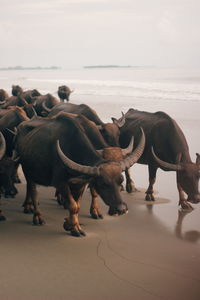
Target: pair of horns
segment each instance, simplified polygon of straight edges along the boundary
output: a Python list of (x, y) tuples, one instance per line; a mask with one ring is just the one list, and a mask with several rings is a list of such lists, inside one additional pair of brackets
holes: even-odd
[[(73, 161), (66, 156), (61, 149), (60, 146), (59, 140), (57, 140), (57, 148), (58, 154), (61, 159), (66, 166), (72, 170), (76, 171), (82, 174), (89, 175), (99, 175), (100, 173), (100, 167), (92, 166), (88, 166), (79, 164)], [(141, 128), (142, 135), (139, 143), (137, 147), (134, 151), (121, 161), (119, 163), (121, 167), (121, 172), (125, 171), (126, 169), (131, 167), (134, 163), (136, 163), (142, 154), (144, 150), (145, 144), (145, 137), (143, 129)], [(132, 139), (130, 144), (134, 145), (133, 144), (133, 140)]]

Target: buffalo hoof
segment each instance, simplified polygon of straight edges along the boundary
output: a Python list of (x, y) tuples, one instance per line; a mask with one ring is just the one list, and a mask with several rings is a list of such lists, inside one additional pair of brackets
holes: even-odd
[(33, 209), (31, 208), (24, 208), (24, 213), (27, 214), (33, 214)]
[(126, 204), (124, 203), (120, 205), (119, 205), (116, 207), (110, 207), (108, 213), (109, 215), (113, 216), (117, 216), (128, 213), (128, 209)]
[(65, 231), (70, 231), (71, 235), (76, 237), (85, 236), (86, 236), (85, 232), (82, 230), (79, 224), (78, 225), (74, 225), (73, 227), (72, 223), (71, 225), (68, 219), (66, 218), (65, 217), (63, 227)]
[(44, 225), (45, 223), (44, 219), (40, 216), (36, 215), (34, 216), (33, 217), (33, 225), (37, 225), (35, 226), (40, 225)]
[(132, 181), (131, 183), (127, 183), (126, 186), (126, 190), (128, 193), (137, 192), (138, 191), (134, 184), (133, 183)]
[(63, 227), (65, 231), (71, 231), (72, 227), (72, 225), (70, 224), (68, 219), (66, 217), (64, 220)]
[(6, 217), (2, 215), (0, 217), (0, 221), (5, 221), (6, 219)]
[(76, 237), (85, 236), (86, 236), (86, 233), (83, 231), (79, 229), (80, 230), (74, 229), (72, 230), (71, 231), (71, 235)]
[(147, 201), (155, 201), (155, 199), (153, 195), (154, 194), (148, 194), (147, 192), (145, 199)]
[(126, 186), (126, 190), (128, 193), (132, 193), (133, 191), (132, 185), (131, 184), (127, 184)]
[(90, 214), (93, 219), (103, 219), (103, 216), (98, 209), (90, 209)]
[(181, 201), (180, 204), (182, 209), (185, 210), (193, 210), (194, 209), (190, 203), (185, 200), (183, 201)]

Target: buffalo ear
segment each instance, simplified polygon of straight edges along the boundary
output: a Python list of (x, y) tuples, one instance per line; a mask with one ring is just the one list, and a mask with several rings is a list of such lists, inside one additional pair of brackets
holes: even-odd
[(196, 153), (196, 164), (199, 164), (200, 166), (200, 154), (198, 153)]
[(117, 119), (113, 117), (111, 118), (114, 124), (115, 123), (117, 122)]

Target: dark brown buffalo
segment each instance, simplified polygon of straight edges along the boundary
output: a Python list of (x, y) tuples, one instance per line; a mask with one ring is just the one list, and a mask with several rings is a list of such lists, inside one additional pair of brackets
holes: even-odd
[[(6, 156), (6, 142), (2, 133), (0, 131), (0, 198), (2, 194), (7, 198), (10, 197), (14, 197), (17, 192), (17, 190), (14, 185), (14, 180), (16, 171), (16, 167), (15, 162), (12, 158)], [(6, 220), (6, 219), (2, 212), (1, 207), (0, 210), (0, 221), (2, 221)]]
[(18, 85), (12, 85), (12, 95), (14, 96), (18, 96), (18, 95), (23, 93), (23, 89)]
[(3, 89), (0, 89), (0, 105), (4, 104), (7, 98), (9, 98), (9, 96), (7, 92)]
[(33, 103), (33, 97), (39, 96), (41, 95), (39, 91), (36, 89), (28, 90), (24, 91), (19, 85), (13, 85), (12, 88), (12, 94), (13, 96), (17, 96), (22, 95), (20, 96), (24, 98), (23, 99), (27, 101), (28, 105), (29, 104)]
[[(96, 124), (93, 122), (89, 120), (84, 116), (80, 114), (78, 115), (74, 114), (66, 113), (67, 115), (72, 117), (76, 119), (76, 120), (82, 128), (94, 147), (101, 155), (104, 159), (109, 160), (116, 161), (120, 161), (129, 154), (130, 154), (133, 148), (133, 145), (132, 140), (129, 146), (125, 149), (121, 149), (120, 147), (110, 147), (106, 142), (100, 132)], [(92, 183), (92, 181), (89, 186), (92, 197), (91, 205), (90, 208), (90, 212), (91, 216), (95, 219), (103, 217), (100, 211), (98, 204), (97, 197), (98, 199), (98, 194), (95, 189)], [(58, 199), (58, 203), (63, 203), (62, 199), (60, 199), (60, 195), (58, 191), (57, 190), (56, 195)], [(32, 120), (31, 122), (28, 122), (33, 124)], [(41, 125), (41, 120), (40, 123)]]
[(54, 107), (50, 110), (48, 109), (49, 113), (48, 116), (51, 117), (57, 114), (58, 112), (63, 111), (69, 113), (79, 114), (83, 115), (89, 119), (89, 120), (94, 122), (97, 126), (104, 138), (108, 144), (109, 145), (115, 147), (115, 146), (119, 146), (119, 136), (120, 132), (119, 128), (124, 125), (124, 118), (121, 118), (120, 121), (111, 123), (104, 123), (99, 117), (95, 111), (87, 105), (85, 104), (80, 104), (80, 105), (69, 103), (60, 103)]
[(84, 131), (76, 120), (64, 113), (60, 113), (55, 117), (46, 121), (43, 125), (29, 131), (26, 127), (21, 125), (21, 130), (19, 130), (16, 139), (16, 149), (19, 154), (22, 166), (27, 183), (27, 192), (25, 205), (33, 203), (34, 209), (33, 224), (43, 224), (44, 220), (39, 209), (36, 188), (36, 184), (47, 186), (54, 186), (61, 194), (63, 199), (65, 199), (65, 206), (69, 211), (70, 216), (64, 224), (64, 228), (71, 231), (72, 235), (80, 236), (84, 234), (79, 223), (78, 216), (81, 198), (87, 183), (92, 181), (95, 188), (104, 201), (109, 207), (110, 214), (124, 214), (127, 210), (127, 206), (123, 201), (120, 194), (120, 186), (123, 180), (122, 172), (136, 162), (141, 154), (144, 147), (144, 140), (137, 149), (125, 158), (118, 162), (103, 159), (97, 152), (91, 143)]
[[(108, 160), (119, 161), (121, 160), (132, 151), (133, 145), (130, 146), (125, 149), (122, 149), (118, 147), (110, 147), (106, 142), (100, 133), (95, 123), (87, 119), (85, 116), (66, 113), (66, 116), (73, 118), (78, 122), (82, 129), (85, 133), (96, 150), (100, 153), (103, 158)], [(49, 122), (49, 118), (37, 117), (30, 120), (23, 122), (18, 126), (18, 130), (23, 130), (27, 133), (37, 127), (37, 128)], [(90, 209), (90, 213), (92, 217), (96, 219), (98, 218), (102, 218), (102, 215), (99, 209), (97, 201), (98, 194), (91, 183), (89, 185), (92, 197), (92, 200)], [(57, 189), (56, 194), (57, 200), (59, 204), (63, 204), (63, 200), (58, 190)], [(26, 207), (24, 210), (26, 214), (32, 211), (32, 207)]]
[(72, 92), (73, 92), (70, 88), (65, 85), (61, 86), (58, 87), (58, 92), (57, 92), (60, 99), (60, 101), (64, 102), (65, 99), (68, 103), (69, 100), (69, 97)]
[[(33, 118), (31, 117), (37, 116), (37, 114), (35, 110), (33, 105), (31, 104), (26, 104), (26, 105), (22, 107), (26, 114), (28, 118)], [(5, 115), (11, 110), (14, 109), (12, 108), (16, 106), (11, 106), (5, 109), (0, 109), (0, 118), (1, 118)]]
[(2, 105), (1, 108), (5, 109), (11, 106), (17, 106), (22, 107), (28, 104), (21, 94), (18, 94), (18, 96), (12, 96), (6, 99), (5, 104)]
[[(5, 110), (8, 112), (5, 114), (0, 119), (0, 130), (3, 134), (6, 141), (6, 156), (12, 158), (13, 155), (14, 141), (16, 133), (14, 133), (16, 128), (20, 123), (29, 119), (23, 109), (19, 107), (12, 107), (8, 110)], [(21, 182), (17, 173), (18, 163), (16, 163), (15, 166), (15, 182)]]
[[(160, 168), (166, 171), (176, 171), (177, 177), (177, 186), (179, 194), (179, 204), (183, 209), (192, 208), (189, 202), (196, 203), (200, 202), (200, 195), (198, 189), (200, 166), (200, 155), (196, 153), (196, 163), (191, 162), (188, 145), (185, 137), (182, 131), (176, 122), (170, 116), (163, 112), (152, 113), (140, 111), (133, 109), (129, 109), (125, 116), (126, 120), (125, 124), (121, 129), (120, 140), (120, 144), (122, 147), (126, 146), (129, 141), (131, 136), (135, 136), (137, 144), (139, 133), (139, 128), (142, 127), (145, 133), (146, 139), (145, 149), (143, 154), (138, 161), (138, 163), (147, 164), (149, 169), (149, 186), (146, 192), (146, 200), (154, 201), (153, 190), (153, 186), (155, 182), (157, 169)], [(127, 175), (129, 184), (128, 192), (131, 192), (131, 179)], [(186, 200), (184, 193), (188, 194)]]
[(55, 106), (61, 102), (55, 97), (49, 93), (48, 94), (39, 96), (33, 98), (34, 103), (34, 107), (36, 112), (39, 116), (47, 116), (47, 110), (50, 110)]
[(6, 128), (13, 130), (16, 127), (22, 122), (29, 119), (26, 114), (24, 110), (20, 107), (16, 106), (14, 106), (7, 110), (6, 109), (7, 113), (3, 115), (0, 119), (0, 130), (4, 130)]
[(30, 104), (34, 103), (34, 97), (41, 96), (41, 93), (36, 89), (32, 89), (34, 90), (27, 90), (22, 93), (23, 98), (27, 101), (28, 104)]

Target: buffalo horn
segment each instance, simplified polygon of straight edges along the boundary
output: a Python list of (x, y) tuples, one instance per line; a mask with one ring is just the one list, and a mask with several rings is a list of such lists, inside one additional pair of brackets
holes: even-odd
[(82, 174), (89, 175), (97, 175), (99, 174), (98, 171), (99, 170), (98, 167), (94, 167), (82, 165), (75, 162), (68, 158), (63, 152), (60, 147), (60, 144), (58, 139), (57, 142), (57, 149), (59, 156), (65, 165), (72, 170), (76, 171)]
[(6, 144), (5, 139), (2, 133), (0, 131), (0, 161), (2, 159), (5, 153), (6, 149)]
[(48, 112), (52, 111), (51, 110), (51, 109), (47, 107), (45, 101), (43, 101), (42, 104), (43, 109)]
[(154, 158), (159, 165), (167, 169), (177, 171), (183, 170), (182, 169), (181, 165), (177, 164), (174, 164), (166, 162), (157, 157), (154, 151), (154, 150), (152, 146), (151, 150)]
[(114, 118), (112, 118), (114, 124), (116, 124), (120, 129), (125, 123), (125, 115), (122, 111), (122, 117), (119, 119), (118, 120)]
[(122, 161), (121, 160), (120, 164), (122, 168), (122, 171), (125, 171), (125, 169), (130, 168), (133, 164), (137, 162), (143, 153), (145, 145), (145, 136), (144, 132), (142, 128), (140, 128), (142, 133), (142, 135), (140, 139), (140, 141), (136, 149)]
[(121, 149), (122, 151), (122, 153), (124, 157), (132, 152), (134, 143), (134, 137), (132, 137), (130, 142), (127, 148)]

